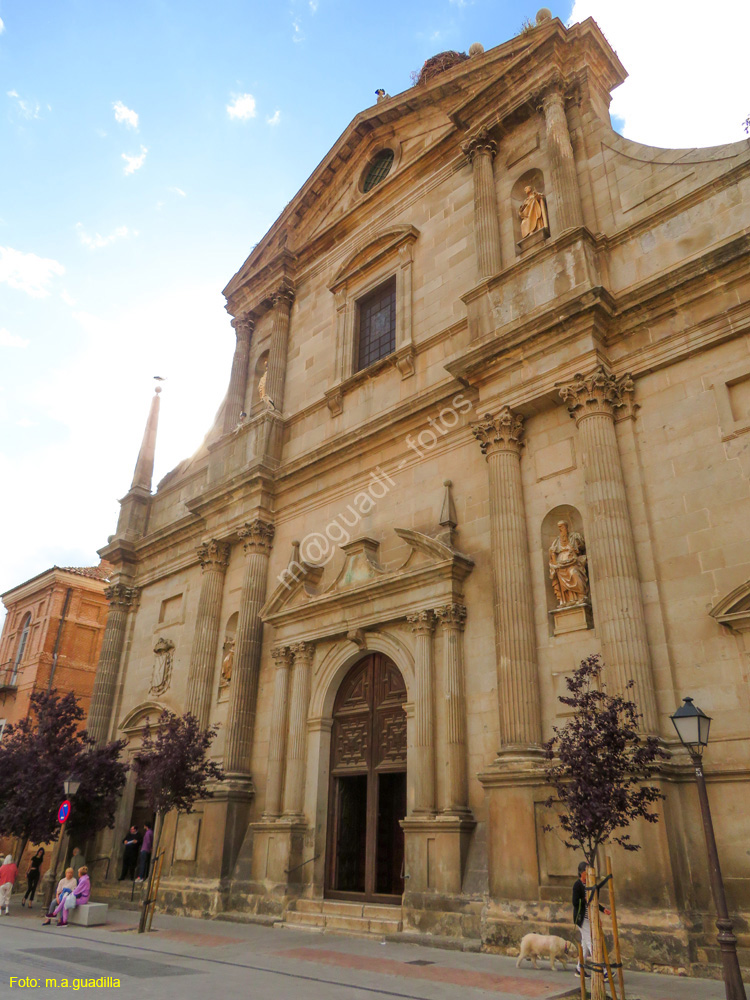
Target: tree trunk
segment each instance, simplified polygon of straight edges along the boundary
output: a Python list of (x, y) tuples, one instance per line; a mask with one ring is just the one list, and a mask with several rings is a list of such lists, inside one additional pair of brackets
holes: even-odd
[[(604, 961), (604, 951), (602, 941), (602, 929), (600, 920), (599, 901), (599, 893), (596, 889), (589, 904), (588, 910), (592, 941), (592, 963), (591, 1000), (606, 1000), (607, 996), (605, 986)], [(597, 884), (596, 870), (590, 866), (587, 870), (587, 888)]]
[(29, 838), (28, 836), (18, 837), (16, 846), (17, 852), (15, 863), (20, 867), (23, 856), (24, 853), (28, 844)]

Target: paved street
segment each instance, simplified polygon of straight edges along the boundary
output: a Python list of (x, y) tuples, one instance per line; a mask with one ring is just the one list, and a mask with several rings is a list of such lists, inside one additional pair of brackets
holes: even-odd
[[(284, 1000), (291, 996), (308, 1000), (370, 1000), (381, 997), (414, 1000), (454, 1000), (459, 992), (469, 1000), (490, 996), (498, 1000), (579, 996), (572, 972), (516, 968), (514, 959), (251, 925), (156, 916), (155, 931), (146, 937), (135, 934), (136, 914), (125, 911), (110, 911), (111, 922), (104, 928), (42, 928), (39, 910), (29, 914), (15, 904), (11, 915), (0, 920), (0, 997), (19, 996), (18, 987), (10, 987), (10, 977), (38, 979), (38, 990), (48, 991), (47, 978), (58, 981), (57, 993), (74, 993), (73, 979), (119, 977), (121, 988), (100, 987), (96, 994), (182, 1000), (245, 997), (261, 1000)], [(629, 973), (627, 980), (627, 1000), (721, 1000), (725, 992), (718, 982)], [(66, 976), (70, 984), (67, 989), (60, 985)]]

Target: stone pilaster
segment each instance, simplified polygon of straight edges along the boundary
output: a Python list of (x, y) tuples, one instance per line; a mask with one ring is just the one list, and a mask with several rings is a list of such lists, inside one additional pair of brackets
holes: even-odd
[(635, 697), (643, 716), (643, 726), (649, 732), (655, 732), (657, 724), (656, 703), (632, 526), (629, 515), (624, 480), (614, 424), (615, 411), (627, 405), (634, 388), (630, 375), (616, 377), (600, 366), (588, 375), (576, 375), (571, 382), (560, 387), (560, 393), (577, 425), (584, 478), (584, 489), (587, 512), (587, 549), (590, 561), (595, 621), (602, 645), (602, 654), (612, 693), (623, 693), (631, 678), (635, 683)]
[(435, 617), (432, 611), (427, 610), (406, 617), (416, 637), (415, 664), (415, 696), (414, 700), (415, 722), (415, 743), (413, 752), (415, 760), (414, 801), (414, 813), (434, 815), (436, 802), (435, 791), (434, 701), (433, 633), (435, 626)]
[(462, 637), (466, 616), (466, 609), (463, 605), (452, 603), (434, 611), (441, 625), (443, 644), (443, 689), (446, 711), (446, 777), (441, 811), (447, 813), (466, 813), (468, 809), (467, 763), (466, 754), (466, 709), (463, 672)]
[(484, 420), (472, 428), (488, 461), (492, 558), (498, 658), (498, 682), (500, 705), (501, 741), (504, 746), (535, 747), (541, 743), (540, 699), (531, 577), (520, 464), (524, 419), (505, 405), (496, 416), (486, 415)]
[(202, 728), (208, 726), (212, 699), (216, 656), (219, 637), (224, 578), (229, 561), (230, 547), (227, 543), (213, 539), (198, 548), (198, 557), (203, 573), (188, 675), (187, 692), (187, 710), (197, 717)]
[(478, 278), (483, 279), (498, 273), (502, 267), (499, 218), (493, 168), (493, 160), (497, 151), (497, 143), (483, 130), (462, 145), (462, 150), (472, 164), (474, 188), (474, 223)]
[(260, 666), (263, 623), (258, 614), (265, 600), (269, 556), (274, 534), (273, 525), (261, 519), (256, 519), (244, 526), (239, 533), (244, 543), (246, 566), (242, 589), (230, 694), (224, 766), (228, 774), (249, 777), (249, 762), (253, 736)]
[(282, 288), (273, 295), (273, 326), (270, 343), (266, 387), (267, 398), (273, 405), (273, 409), (281, 413), (284, 407), (284, 394), (287, 357), (287, 347), (291, 308), (294, 298), (294, 292), (288, 288)]
[(555, 199), (557, 222), (560, 232), (583, 225), (583, 221), (580, 192), (574, 155), (565, 110), (563, 86), (558, 82), (548, 89), (542, 99), (546, 130), (547, 146), (551, 167), (552, 194)]
[(301, 820), (304, 815), (304, 801), (307, 734), (307, 721), (311, 684), (311, 670), (314, 648), (312, 643), (301, 642), (292, 646), (293, 662), (289, 715), (289, 734), (283, 802), (284, 817), (291, 820)]
[(286, 750), (289, 679), (290, 669), (292, 662), (292, 651), (287, 645), (273, 648), (271, 653), (275, 663), (273, 698), (268, 761), (265, 811), (262, 819), (269, 820), (279, 817), (281, 811), (283, 775)]
[(90, 736), (98, 743), (105, 743), (108, 738), (125, 637), (128, 615), (137, 600), (138, 590), (126, 583), (121, 582), (106, 588), (104, 592), (109, 603), (109, 607), (101, 651), (94, 684), (87, 725)]
[(229, 433), (235, 428), (239, 420), (240, 414), (243, 410), (246, 391), (250, 346), (254, 324), (254, 319), (249, 316), (241, 316), (231, 321), (236, 333), (236, 345), (234, 353), (224, 416), (223, 433)]

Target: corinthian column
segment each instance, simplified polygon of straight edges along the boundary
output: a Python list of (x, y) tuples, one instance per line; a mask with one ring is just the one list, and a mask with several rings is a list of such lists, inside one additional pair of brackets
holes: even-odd
[(462, 637), (467, 609), (462, 605), (453, 603), (435, 610), (442, 629), (444, 670), (443, 687), (446, 709), (446, 776), (442, 812), (466, 813), (468, 806), (465, 717), (466, 713), (463, 672)]
[(87, 725), (90, 736), (98, 743), (106, 742), (109, 732), (125, 637), (128, 614), (137, 599), (138, 589), (123, 583), (117, 583), (105, 589), (104, 594), (109, 603), (109, 608), (102, 646), (94, 684)]
[(229, 562), (230, 546), (225, 542), (214, 539), (198, 547), (198, 557), (203, 573), (188, 675), (187, 692), (187, 710), (198, 718), (202, 729), (209, 724), (216, 656), (220, 626), (220, 618), (224, 577)]
[(277, 818), (280, 814), (283, 773), (286, 744), (289, 675), (292, 658), (292, 651), (287, 645), (273, 648), (272, 655), (275, 662), (273, 701), (269, 747), (269, 753), (267, 777), (266, 802), (264, 819)]
[(484, 421), (472, 427), (487, 459), (489, 478), (492, 563), (497, 636), (501, 737), (503, 745), (537, 746), (541, 741), (540, 695), (536, 657), (536, 643), (531, 579), (520, 464), (524, 419), (505, 405), (496, 416), (486, 415)]
[(615, 377), (599, 366), (588, 375), (576, 375), (572, 382), (560, 387), (560, 394), (577, 424), (584, 478), (584, 492), (588, 516), (587, 539), (596, 625), (601, 641), (606, 673), (613, 682), (614, 693), (623, 693), (631, 678), (635, 683), (635, 696), (643, 716), (643, 726), (649, 732), (655, 732), (657, 723), (656, 704), (632, 527), (629, 516), (624, 481), (614, 425), (614, 411), (626, 405), (634, 387), (630, 375)]
[(574, 155), (564, 106), (564, 92), (561, 85), (557, 82), (543, 95), (543, 106), (546, 129), (547, 147), (551, 165), (552, 189), (556, 204), (557, 222), (561, 232), (583, 224), (580, 192)]
[(415, 766), (415, 786), (414, 813), (435, 813), (435, 758), (434, 737), (433, 650), (432, 637), (435, 625), (434, 612), (427, 610), (406, 617), (416, 637), (415, 664), (415, 744), (414, 748)]
[(234, 353), (224, 416), (223, 432), (228, 433), (235, 428), (239, 420), (240, 414), (243, 410), (246, 391), (249, 356), (251, 339), (254, 326), (254, 319), (248, 315), (233, 319), (232, 324), (236, 332), (236, 345)]
[(284, 404), (284, 393), (287, 358), (287, 347), (291, 308), (294, 297), (293, 291), (288, 288), (282, 288), (273, 295), (273, 326), (270, 343), (266, 387), (267, 396), (276, 411), (282, 413)]
[(497, 151), (497, 143), (483, 130), (462, 146), (462, 150), (471, 162), (473, 169), (474, 197), (474, 225), (478, 275), (480, 279), (489, 277), (499, 272), (502, 268), (499, 217), (493, 169), (493, 160)]
[(314, 644), (302, 642), (292, 647), (294, 665), (292, 673), (289, 718), (289, 737), (284, 788), (283, 809), (285, 818), (301, 820), (304, 816), (304, 801), (307, 734), (307, 721), (311, 682), (311, 667), (314, 651)]
[(269, 556), (274, 534), (274, 526), (260, 518), (244, 525), (239, 534), (244, 541), (246, 567), (242, 588), (230, 693), (224, 766), (228, 773), (248, 777), (259, 679), (263, 623), (258, 614), (265, 600)]

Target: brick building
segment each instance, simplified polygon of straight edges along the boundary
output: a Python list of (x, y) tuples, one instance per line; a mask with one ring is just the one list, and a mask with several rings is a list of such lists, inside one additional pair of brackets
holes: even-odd
[[(627, 74), (593, 20), (567, 27), (542, 12), (536, 26), (489, 51), (475, 44), (463, 60), (444, 53), (415, 86), (357, 114), (225, 288), (237, 345), (224, 404), (202, 447), (151, 490), (155, 413), (114, 536), (100, 553), (114, 565), (107, 633), (88, 724), (98, 739), (137, 735), (164, 707), (222, 725), (215, 749), (230, 778), (195, 813), (168, 821), (164, 897), (175, 910), (243, 913), (259, 920), (480, 942), (483, 948), (508, 948), (528, 929), (570, 931), (570, 888), (578, 859), (550, 832), (540, 746), (562, 716), (565, 677), (584, 655), (602, 653), (610, 691), (633, 681), (647, 731), (658, 735), (672, 755), (657, 779), (666, 796), (657, 824), (634, 830), (645, 849), (633, 856), (613, 851), (629, 963), (705, 969), (718, 962), (706, 860), (692, 770), (668, 717), (688, 694), (715, 720), (706, 770), (730, 906), (750, 922), (749, 783), (750, 769), (750, 298), (750, 147), (746, 141), (713, 149), (665, 150), (625, 140), (610, 127), (609, 96)], [(102, 851), (114, 854), (141, 799), (131, 774), (115, 831), (102, 837)]]

